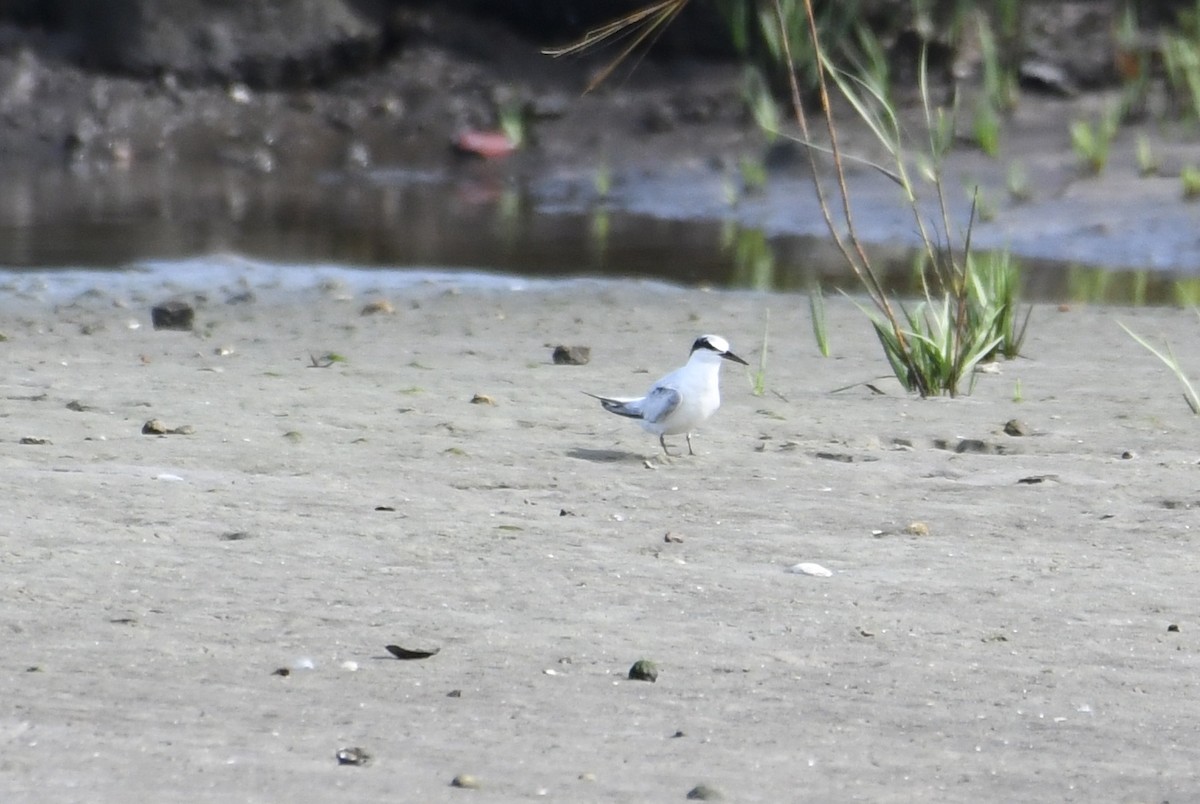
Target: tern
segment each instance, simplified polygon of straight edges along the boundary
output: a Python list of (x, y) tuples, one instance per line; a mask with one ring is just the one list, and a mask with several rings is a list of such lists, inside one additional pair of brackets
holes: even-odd
[(701, 336), (694, 341), (688, 362), (655, 382), (642, 398), (613, 398), (587, 394), (600, 401), (604, 409), (615, 414), (639, 420), (643, 429), (659, 436), (660, 444), (667, 455), (671, 454), (664, 439), (666, 435), (685, 434), (690, 455), (694, 455), (691, 439), (692, 432), (715, 413), (720, 406), (719, 373), (723, 359), (746, 365), (746, 361), (731, 352), (729, 343), (722, 337), (710, 334)]

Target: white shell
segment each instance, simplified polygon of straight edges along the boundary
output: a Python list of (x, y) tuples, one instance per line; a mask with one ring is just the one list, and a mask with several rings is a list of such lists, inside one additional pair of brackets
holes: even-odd
[(834, 572), (818, 564), (809, 562), (803, 562), (795, 565), (789, 568), (788, 572), (818, 577), (831, 577)]

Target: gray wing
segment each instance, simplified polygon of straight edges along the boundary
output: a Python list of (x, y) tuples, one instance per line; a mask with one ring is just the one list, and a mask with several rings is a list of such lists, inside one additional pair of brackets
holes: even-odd
[(677, 409), (682, 400), (682, 394), (675, 388), (663, 386), (657, 386), (651, 390), (649, 394), (641, 400), (641, 412), (643, 420), (653, 423), (660, 423), (668, 417)]
[(605, 410), (615, 414), (631, 418), (642, 419), (642, 414), (641, 404), (644, 399), (623, 399), (604, 397), (600, 396), (584, 391), (586, 395), (591, 397), (600, 401)]

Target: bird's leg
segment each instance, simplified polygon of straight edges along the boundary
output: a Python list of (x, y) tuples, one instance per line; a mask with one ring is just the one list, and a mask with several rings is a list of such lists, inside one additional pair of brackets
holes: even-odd
[(665, 442), (665, 436), (660, 434), (660, 444), (663, 448), (664, 452), (668, 457), (672, 456)]
[(695, 454), (692, 448), (692, 444), (690, 432), (685, 435), (687, 442), (689, 451), (689, 455), (695, 456)]

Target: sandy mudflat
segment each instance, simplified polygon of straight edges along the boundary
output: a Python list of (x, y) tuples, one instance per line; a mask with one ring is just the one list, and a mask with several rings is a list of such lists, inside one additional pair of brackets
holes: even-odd
[[(62, 301), (8, 292), (0, 308), (5, 371), (0, 402), (0, 557), (4, 646), (0, 672), (0, 799), (6, 802), (681, 801), (700, 782), (722, 790), (727, 801), (1191, 801), (1200, 796), (1200, 562), (1195, 532), (1200, 496), (1198, 429), (1169, 373), (1116, 327), (1121, 319), (1147, 335), (1167, 334), (1195, 373), (1196, 315), (1184, 311), (1038, 307), (1023, 359), (982, 378), (969, 399), (919, 401), (880, 380), (885, 395), (836, 388), (887, 374), (864, 318), (848, 301), (829, 298), (832, 358), (816, 354), (804, 298), (610, 284), (524, 289), (317, 287), (259, 291), (254, 302), (226, 303), (236, 288), (203, 290), (196, 334), (151, 330), (147, 307), (171, 294), (163, 287)], [(579, 392), (634, 393), (683, 360), (694, 335), (716, 331), (755, 364), (765, 309), (772, 311), (768, 395), (755, 398), (741, 370), (724, 372), (725, 407), (696, 439), (698, 457), (661, 460), (654, 438), (602, 410)], [(589, 366), (553, 366), (552, 346), (591, 345)], [(659, 663), (657, 684), (625, 680), (638, 658)], [(441, 649), (432, 659), (397, 661), (384, 645)], [(355, 746), (373, 757), (365, 767), (338, 766), (336, 752)], [(397, 313), (361, 317), (361, 305), (385, 295)], [(142, 436), (151, 417), (193, 435)], [(801, 561), (833, 570), (825, 579), (786, 572)], [(312, 369), (309, 356), (333, 351), (347, 361)], [(481, 781), (477, 792), (449, 786), (463, 772)], [(1032, 431), (1022, 438), (1002, 432), (1014, 417)], [(984, 452), (955, 452), (963, 439), (981, 441)]]

